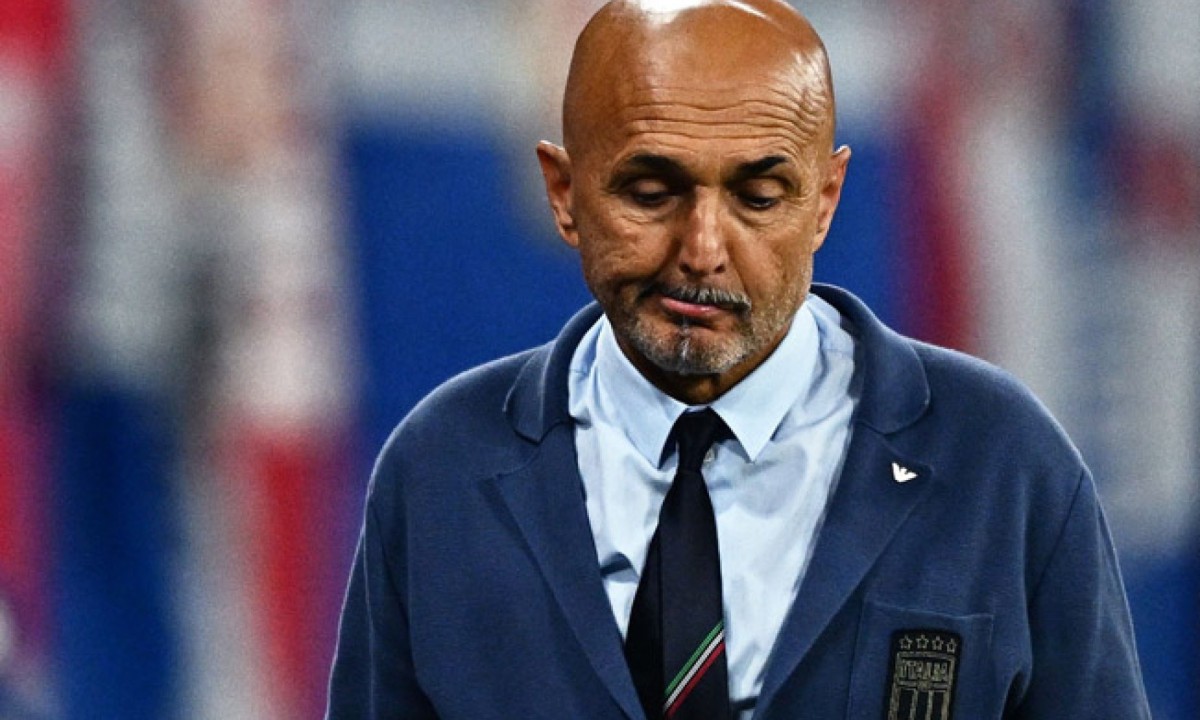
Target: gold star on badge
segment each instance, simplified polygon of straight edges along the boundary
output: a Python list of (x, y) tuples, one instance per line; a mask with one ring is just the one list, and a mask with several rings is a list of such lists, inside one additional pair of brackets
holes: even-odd
[(944, 642), (940, 637), (935, 637), (932, 643), (932, 647), (934, 651), (940, 652), (943, 648)]
[(917, 640), (917, 648), (920, 650), (924, 650), (928, 648), (929, 641), (924, 635), (920, 635)]
[(912, 641), (909, 636), (905, 636), (901, 639), (900, 644), (901, 648), (906, 651), (911, 649), (912, 645)]
[(956, 654), (957, 650), (957, 645), (956, 640), (952, 639), (947, 642), (946, 647), (947, 652), (952, 654)]

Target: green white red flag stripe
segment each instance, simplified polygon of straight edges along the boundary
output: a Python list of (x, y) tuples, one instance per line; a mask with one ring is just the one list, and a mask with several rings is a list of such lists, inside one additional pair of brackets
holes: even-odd
[(708, 669), (724, 650), (724, 623), (722, 619), (711, 631), (668, 686), (665, 692), (664, 716), (670, 718), (679, 708), (690, 693), (699, 683)]

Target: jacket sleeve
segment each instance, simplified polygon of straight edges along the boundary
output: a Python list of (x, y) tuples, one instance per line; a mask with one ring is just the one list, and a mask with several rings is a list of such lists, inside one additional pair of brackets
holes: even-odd
[(1110, 534), (1089, 473), (1082, 471), (1073, 502), (1053, 552), (1032, 595), (1029, 608), (1032, 651), (1032, 668), (1027, 686), (1011, 717), (1042, 720), (1121, 720), (1151, 718), (1139, 667), (1130, 615)]
[(327, 720), (436, 720), (437, 714), (417, 684), (411, 650), (407, 614), (393, 578), (383, 534), (373, 504), (369, 500), (341, 617), (337, 647), (330, 683)]

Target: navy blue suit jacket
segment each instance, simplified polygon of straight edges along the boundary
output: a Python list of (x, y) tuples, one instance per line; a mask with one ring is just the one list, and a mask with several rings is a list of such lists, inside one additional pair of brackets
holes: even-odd
[[(1000, 371), (969, 357), (906, 339), (885, 328), (855, 297), (834, 287), (813, 287), (851, 322), (863, 386), (847, 458), (805, 577), (769, 660), (755, 716), (764, 720), (889, 718), (948, 706), (951, 718), (1122, 719), (1149, 717), (1117, 562), (1089, 472), (1062, 431), (1026, 390)], [(622, 654), (622, 641), (604, 591), (585, 507), (567, 402), (567, 372), (573, 350), (600, 313), (594, 305), (573, 318), (554, 343), (468, 371), (431, 393), (396, 429), (375, 467), (343, 615), (330, 689), (329, 718), (554, 719), (641, 719), (643, 715)]]

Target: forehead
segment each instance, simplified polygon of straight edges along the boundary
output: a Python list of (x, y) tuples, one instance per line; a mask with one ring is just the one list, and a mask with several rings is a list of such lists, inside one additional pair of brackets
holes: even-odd
[(612, 126), (628, 136), (648, 132), (675, 132), (698, 138), (762, 138), (773, 137), (802, 146), (814, 142), (821, 133), (823, 117), (819, 103), (802, 88), (782, 83), (747, 84), (743, 83), (668, 83), (647, 82), (629, 86), (625, 92), (620, 93), (613, 106)]
[(714, 83), (655, 82), (648, 77), (642, 82), (628, 85), (612, 101), (609, 120), (596, 129), (594, 147), (613, 163), (645, 151), (671, 155), (699, 163), (753, 160), (768, 154), (782, 155), (799, 162), (809, 157), (824, 137), (822, 105), (805, 87), (788, 82)]

